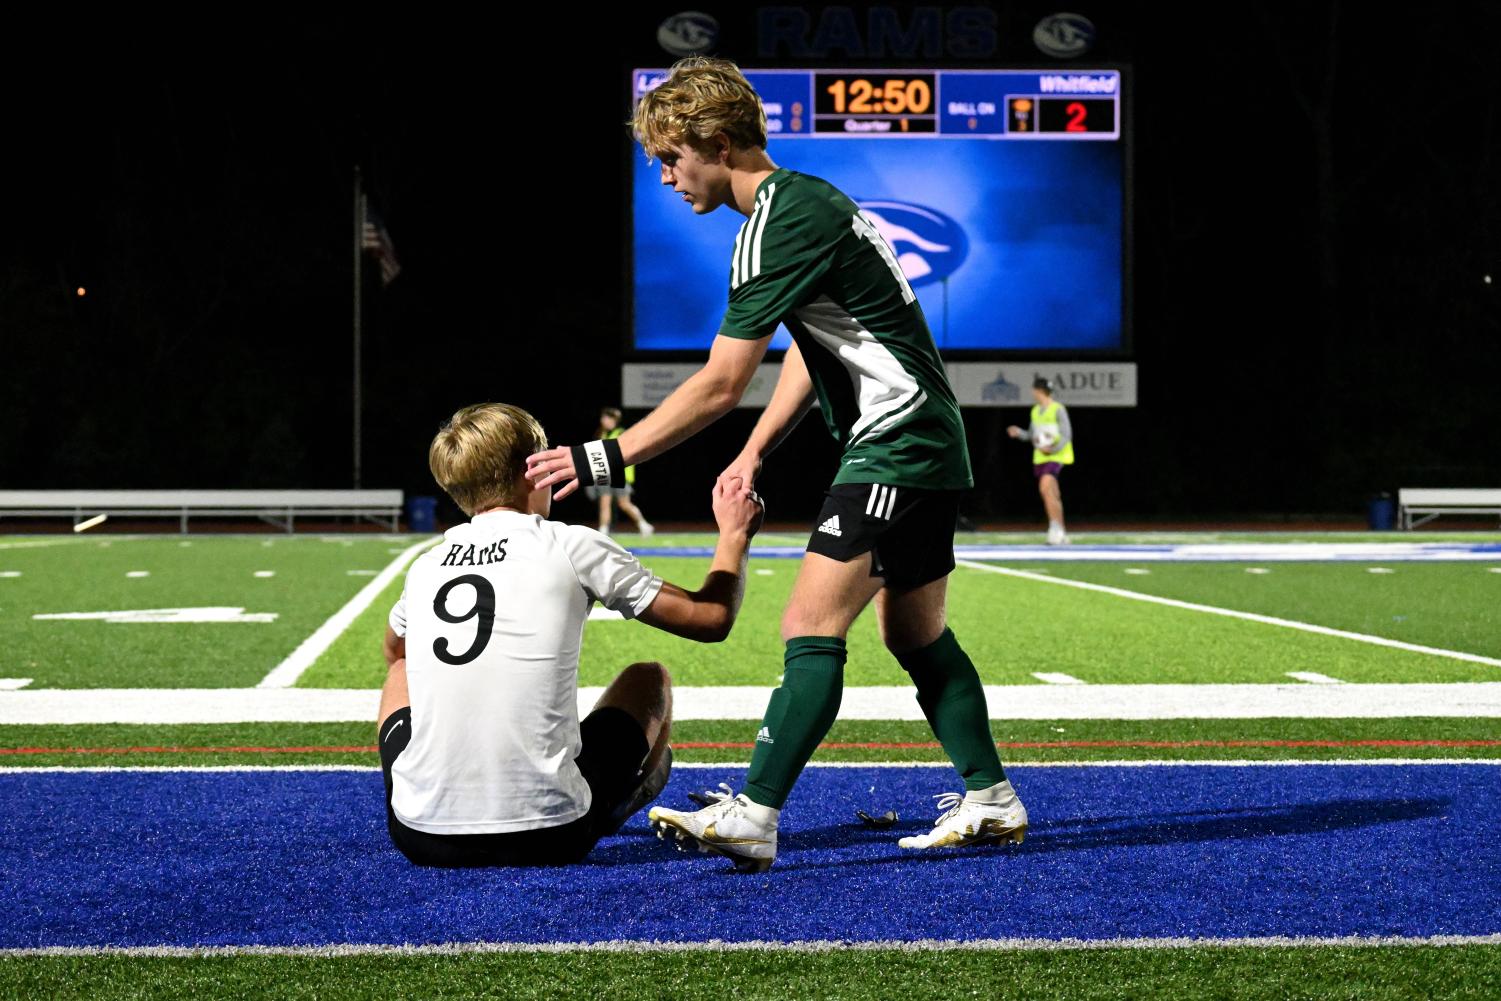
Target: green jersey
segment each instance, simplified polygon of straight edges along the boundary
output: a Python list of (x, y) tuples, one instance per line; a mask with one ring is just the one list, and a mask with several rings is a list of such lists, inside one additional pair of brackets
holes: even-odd
[(878, 483), (930, 489), (963, 489), (974, 485), (958, 405), (919, 303), (894, 253), (873, 222), (850, 198), (823, 179), (782, 168), (776, 170), (757, 187), (755, 209), (737, 236), (731, 270), (729, 303), (718, 334), (747, 340), (767, 337), (785, 323), (806, 362), (828, 429), (844, 451), (834, 483)]

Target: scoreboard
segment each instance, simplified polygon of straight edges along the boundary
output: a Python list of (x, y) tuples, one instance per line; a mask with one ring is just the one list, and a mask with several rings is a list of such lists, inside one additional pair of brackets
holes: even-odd
[[(1121, 357), (1129, 352), (1130, 136), (1126, 70), (818, 69), (742, 69), (763, 102), (768, 128), (768, 154), (778, 166), (824, 178), (853, 199), (891, 247), (918, 299), (937, 346), (947, 355), (980, 359), (1027, 355), (1082, 358)], [(733, 239), (745, 218), (728, 206), (699, 217), (661, 184), (660, 168), (633, 146), (629, 170), (631, 206), (628, 349), (639, 357), (665, 352), (701, 352), (710, 344), (725, 310)], [(631, 74), (632, 103), (666, 79), (666, 69), (636, 69)], [(791, 340), (784, 328), (772, 340), (772, 349), (784, 348)]]
[[(993, 139), (1119, 140), (1121, 75), (1117, 70), (1075, 72), (975, 70), (943, 70), (922, 72), (850, 70), (744, 70), (746, 77), (764, 101), (770, 136), (922, 136)], [(665, 70), (636, 70), (633, 76), (633, 92), (638, 98), (665, 79)]]

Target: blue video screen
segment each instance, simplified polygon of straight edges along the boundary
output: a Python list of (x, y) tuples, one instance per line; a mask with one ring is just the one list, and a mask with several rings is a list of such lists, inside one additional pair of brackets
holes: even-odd
[[(1031, 351), (1118, 352), (1126, 349), (1123, 303), (1123, 150), (1120, 141), (1001, 141), (940, 137), (883, 137), (773, 137), (767, 151), (778, 166), (824, 178), (845, 192), (873, 218), (903, 264), (939, 348), (958, 351)], [(727, 302), (733, 242), (744, 217), (726, 206), (702, 218), (661, 182), (659, 163), (647, 161), (637, 148), (633, 158), (633, 345), (638, 352), (706, 350), (716, 333)], [(775, 336), (771, 348), (786, 348), (790, 339), (784, 326)]]

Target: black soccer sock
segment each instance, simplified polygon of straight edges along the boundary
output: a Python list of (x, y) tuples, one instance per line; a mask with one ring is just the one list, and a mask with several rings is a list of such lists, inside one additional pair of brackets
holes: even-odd
[(778, 809), (783, 806), (797, 778), (836, 718), (842, 697), (843, 671), (847, 653), (843, 637), (799, 637), (787, 640), (782, 684), (772, 694), (756, 739), (744, 793), (754, 803)]
[(897, 655), (898, 661), (912, 678), (917, 688), (917, 699), (935, 735), (964, 781), (967, 790), (985, 789), (1006, 779), (989, 726), (989, 716), (985, 696), (978, 673), (950, 630), (946, 627), (940, 637), (927, 647)]

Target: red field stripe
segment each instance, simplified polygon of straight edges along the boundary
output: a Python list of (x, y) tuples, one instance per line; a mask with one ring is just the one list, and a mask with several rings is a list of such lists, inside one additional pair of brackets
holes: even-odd
[(330, 753), (373, 752), (378, 751), (376, 745), (334, 745), (330, 746), (168, 746), (102, 747), (44, 748), (31, 747), (17, 748), (0, 748), (0, 755), (92, 754), (115, 755), (139, 753)]
[[(1360, 740), (1283, 740), (1093, 741), (1025, 741), (996, 743), (1000, 749), (1120, 749), (1353, 748), (1501, 748), (1501, 739), (1445, 740), (1364, 739)], [(311, 745), (307, 746), (162, 746), (45, 748), (41, 747), (0, 748), (0, 756), (47, 755), (106, 755), (200, 753), (207, 754), (372, 753), (378, 750), (375, 745)], [(936, 750), (942, 746), (936, 742), (828, 742), (819, 746), (828, 750)], [(677, 749), (743, 750), (754, 748), (754, 742), (673, 742)]]
[[(1389, 748), (1420, 747), (1456, 748), (1473, 747), (1501, 747), (1501, 740), (1382, 740), (1201, 740), (1179, 741), (1067, 741), (997, 742), (997, 747), (1004, 749), (1112, 749), (1269, 748), (1338, 748), (1371, 747)], [(936, 742), (831, 742), (820, 745), (822, 749), (851, 750), (937, 749), (942, 746)], [(746, 749), (755, 747), (753, 742), (674, 742), (672, 747), (686, 749)]]

